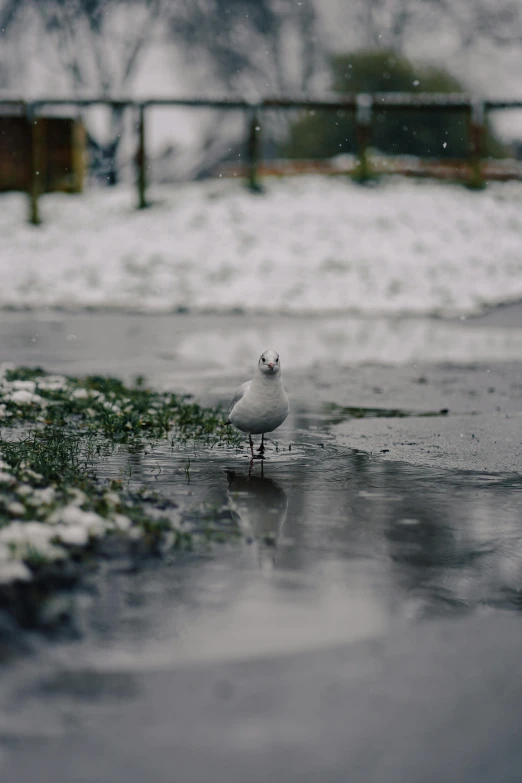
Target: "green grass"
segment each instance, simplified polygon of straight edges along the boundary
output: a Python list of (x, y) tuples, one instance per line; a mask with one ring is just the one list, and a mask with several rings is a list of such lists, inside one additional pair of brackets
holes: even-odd
[(341, 406), (335, 403), (327, 403), (324, 407), (325, 412), (332, 416), (331, 423), (335, 424), (348, 419), (377, 418), (394, 418), (423, 417), (444, 416), (448, 414), (448, 409), (441, 409), (437, 411), (414, 411), (406, 409), (351, 406)]
[[(194, 536), (215, 540), (228, 533), (229, 523), (221, 524), (219, 514), (202, 511), (199, 515), (199, 524), (187, 527), (179, 523), (179, 516), (168, 512), (176, 506), (147, 488), (131, 489), (120, 481), (101, 480), (95, 468), (123, 444), (131, 453), (165, 440), (173, 448), (236, 448), (241, 438), (227, 425), (220, 409), (204, 407), (187, 396), (154, 391), (140, 377), (133, 386), (127, 386), (118, 379), (96, 375), (79, 378), (49, 375), (40, 369), (21, 368), (6, 370), (0, 369), (0, 606), (2, 602), (2, 578), (16, 563), (19, 570), (13, 581), (43, 579), (51, 566), (54, 572), (66, 561), (90, 557), (103, 540), (111, 537), (126, 540), (148, 552), (192, 545)], [(186, 467), (187, 481), (190, 477), (190, 459)]]
[(167, 437), (184, 442), (193, 441), (209, 446), (236, 446), (240, 440), (238, 435), (224, 423), (226, 418), (220, 409), (204, 407), (193, 401), (189, 396), (158, 392), (147, 387), (140, 377), (134, 387), (127, 387), (118, 379), (94, 375), (83, 378), (67, 378), (67, 384), (61, 388), (50, 389), (45, 387), (48, 376), (40, 369), (20, 368), (6, 372), (5, 379), (8, 383), (18, 382), (35, 383), (35, 391), (44, 401), (43, 408), (36, 405), (21, 405), (9, 400), (5, 401), (7, 417), (4, 421), (45, 424), (46, 427), (71, 428), (77, 434), (83, 433), (114, 442), (127, 443), (145, 438), (157, 439)]
[(41, 475), (45, 482), (56, 482), (64, 484), (76, 485), (88, 480), (90, 473), (90, 465), (89, 454), (92, 446), (73, 434), (49, 427), (42, 430), (32, 431), (16, 440), (6, 439), (0, 439), (0, 451), (4, 460), (14, 469), (27, 468)]

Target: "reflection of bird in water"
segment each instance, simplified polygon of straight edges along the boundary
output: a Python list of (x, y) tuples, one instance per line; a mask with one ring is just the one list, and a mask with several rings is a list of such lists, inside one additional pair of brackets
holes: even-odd
[(254, 540), (267, 547), (275, 547), (287, 515), (288, 500), (284, 489), (276, 482), (271, 479), (260, 476), (244, 475), (239, 475), (232, 471), (227, 471), (228, 484), (228, 496), (229, 506), (233, 517), (247, 540)]

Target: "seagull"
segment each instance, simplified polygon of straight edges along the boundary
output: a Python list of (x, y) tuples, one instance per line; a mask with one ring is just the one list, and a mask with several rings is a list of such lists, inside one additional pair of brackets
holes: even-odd
[(230, 423), (239, 430), (249, 434), (249, 442), (252, 458), (254, 458), (252, 434), (261, 434), (262, 438), (259, 450), (261, 460), (264, 454), (264, 434), (273, 431), (281, 425), (287, 417), (289, 410), (288, 398), (282, 383), (280, 358), (276, 351), (270, 349), (263, 352), (259, 360), (255, 375), (252, 380), (246, 382), (237, 389), (232, 400), (229, 417), (226, 423)]

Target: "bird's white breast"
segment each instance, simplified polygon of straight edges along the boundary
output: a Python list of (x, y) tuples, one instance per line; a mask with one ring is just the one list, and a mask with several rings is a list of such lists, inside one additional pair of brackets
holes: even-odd
[(256, 434), (271, 432), (281, 425), (287, 417), (289, 408), (287, 396), (281, 382), (271, 381), (257, 385), (253, 383), (247, 392), (236, 404), (232, 410), (229, 417), (234, 426), (245, 432)]

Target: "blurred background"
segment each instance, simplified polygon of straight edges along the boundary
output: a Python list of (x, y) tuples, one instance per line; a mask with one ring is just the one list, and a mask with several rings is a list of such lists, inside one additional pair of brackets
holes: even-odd
[[(518, 73), (522, 42), (522, 7), (518, 0), (313, 0), (36, 0), (2, 0), (0, 7), (0, 90), (17, 98), (102, 96), (120, 98), (239, 96), (255, 101), (261, 97), (363, 91), (467, 91), (484, 96), (517, 97)], [(204, 176), (223, 160), (235, 160), (244, 151), (242, 113), (159, 109), (150, 114), (148, 143), (153, 179), (160, 180)], [(355, 150), (349, 121), (330, 115), (276, 113), (265, 119), (263, 134), (267, 157), (324, 158)], [(461, 157), (465, 151), (461, 119), (431, 115), (413, 129), (406, 121), (378, 116), (374, 143), (381, 152)], [(118, 109), (89, 111), (81, 116), (87, 127), (90, 174), (113, 183), (131, 167), (133, 150), (125, 132), (125, 112)], [(487, 153), (493, 155), (518, 154), (522, 114), (511, 111), (506, 117), (495, 115), (494, 132), (488, 140)]]
[[(3, 307), (116, 307), (159, 312), (194, 310), (239, 312), (352, 312), (370, 315), (469, 315), (522, 296), (522, 271), (518, 252), (522, 114), (518, 97), (518, 65), (522, 50), (522, 3), (517, 0), (352, 0), (178, 0), (0, 0), (0, 190), (4, 191), (0, 228), (4, 240), (0, 301)], [(41, 229), (35, 233), (22, 225), (26, 218)]]

